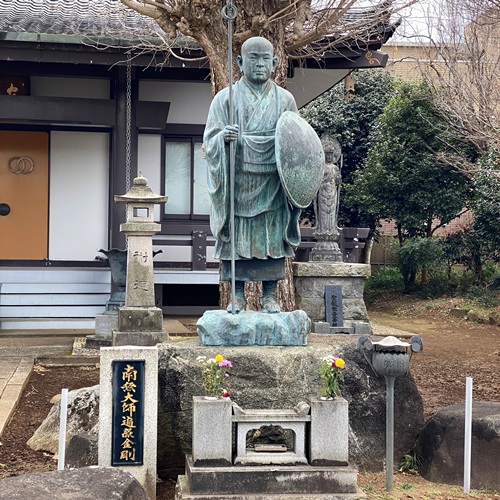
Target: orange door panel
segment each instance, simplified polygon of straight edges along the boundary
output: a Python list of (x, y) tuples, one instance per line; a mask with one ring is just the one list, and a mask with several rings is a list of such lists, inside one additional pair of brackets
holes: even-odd
[(48, 146), (49, 142), (48, 133), (40, 132), (0, 131), (0, 259), (19, 260), (42, 260), (47, 258), (48, 224)]

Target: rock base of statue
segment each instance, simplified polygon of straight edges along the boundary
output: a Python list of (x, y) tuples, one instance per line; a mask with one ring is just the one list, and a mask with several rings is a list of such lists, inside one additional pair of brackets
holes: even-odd
[(197, 323), (197, 332), (202, 344), (206, 346), (226, 346), (259, 345), (284, 346), (307, 346), (307, 338), (311, 330), (311, 320), (304, 311), (300, 310), (272, 314), (252, 311), (244, 312), (237, 314), (232, 314), (222, 310), (211, 310), (205, 312)]

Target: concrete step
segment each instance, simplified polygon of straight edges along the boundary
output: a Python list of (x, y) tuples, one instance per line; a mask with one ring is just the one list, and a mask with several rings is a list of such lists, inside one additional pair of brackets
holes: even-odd
[(61, 338), (70, 338), (70, 339), (88, 336), (95, 333), (93, 329), (78, 329), (66, 328), (64, 329), (46, 329), (24, 330), (17, 329), (8, 330), (6, 329), (0, 330), (0, 341), (3, 339), (27, 339), (42, 338), (46, 339)]
[(83, 283), (92, 283), (90, 284), (100, 283), (110, 285), (111, 276), (109, 268), (81, 268), (59, 267), (55, 268), (35, 267), (9, 267), (0, 269), (0, 283), (4, 284), (9, 283)]
[(4, 319), (13, 318), (21, 319), (24, 318), (36, 318), (40, 319), (47, 318), (95, 318), (96, 314), (104, 312), (105, 303), (97, 305), (86, 305), (80, 306), (76, 305), (56, 306), (29, 305), (7, 306), (0, 306), (0, 318)]
[(13, 294), (31, 295), (58, 294), (110, 294), (110, 284), (103, 283), (55, 282), (33, 282), (3, 282), (1, 289), (2, 295)]
[(90, 318), (54, 318), (50, 317), (40, 318), (0, 318), (0, 330), (30, 330), (59, 329), (63, 330), (72, 329), (84, 329), (95, 330), (95, 316)]

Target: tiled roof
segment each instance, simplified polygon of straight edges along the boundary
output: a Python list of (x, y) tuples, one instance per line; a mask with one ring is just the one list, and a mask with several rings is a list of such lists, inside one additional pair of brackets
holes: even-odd
[(118, 0), (0, 0), (0, 32), (48, 34), (82, 36), (112, 36), (122, 38), (130, 38), (137, 37), (138, 33), (149, 38), (154, 38), (158, 28), (155, 21), (145, 16), (140, 15), (131, 9), (127, 8)]
[[(81, 38), (92, 38), (99, 43), (105, 39), (107, 44), (111, 39), (120, 46), (122, 41), (127, 45), (140, 39), (148, 46), (160, 44), (166, 35), (154, 20), (124, 6), (120, 0), (0, 0), (0, 39), (36, 40), (35, 36), (45, 36), (45, 41), (63, 42), (73, 40), (78, 43)], [(391, 35), (395, 25), (391, 25), (390, 21), (378, 22), (376, 12), (387, 9), (386, 4), (390, 4), (392, 0), (385, 0), (375, 10), (365, 8), (351, 9), (343, 18), (343, 24), (349, 31), (349, 26), (364, 25), (364, 33), (362, 37), (366, 41), (374, 35), (381, 41), (381, 35), (385, 34), (383, 42)], [(191, 38), (180, 36), (175, 40), (176, 46), (196, 48), (197, 44)]]

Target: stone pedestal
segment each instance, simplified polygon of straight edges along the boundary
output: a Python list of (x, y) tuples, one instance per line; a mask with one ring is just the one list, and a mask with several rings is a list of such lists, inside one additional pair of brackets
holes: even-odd
[(96, 314), (95, 323), (95, 335), (88, 335), (86, 338), (86, 342), (85, 347), (91, 349), (99, 349), (99, 348), (112, 345), (112, 332), (118, 328), (118, 315), (117, 310), (113, 312), (107, 312), (99, 314)]
[(163, 317), (161, 309), (154, 307), (136, 307), (124, 306), (119, 310), (118, 319), (118, 330), (113, 332), (113, 345), (132, 345), (153, 346), (161, 342), (168, 341), (168, 334), (162, 329)]
[[(346, 382), (342, 388), (342, 394), (349, 402), (350, 429), (349, 463), (371, 470), (382, 470), (385, 454), (385, 409), (386, 393), (385, 380), (381, 377), (375, 377), (357, 344), (357, 335), (337, 335), (329, 338), (329, 344), (320, 343), (322, 336), (313, 335), (307, 346), (286, 347), (276, 346), (260, 346), (208, 347), (200, 345), (199, 339), (159, 344), (160, 357), (158, 374), (160, 387), (159, 419), (160, 425), (158, 453), (159, 470), (162, 478), (175, 478), (186, 463), (184, 453), (191, 453), (192, 441), (192, 412), (193, 396), (201, 396), (203, 392), (200, 365), (196, 360), (198, 356), (214, 357), (218, 354), (231, 361), (234, 368), (226, 386), (231, 393), (231, 400), (239, 403), (243, 408), (260, 409), (289, 409), (312, 395), (319, 395), (323, 387), (318, 369), (324, 357), (332, 355), (346, 359)], [(400, 456), (414, 445), (415, 440), (423, 425), (423, 404), (412, 375), (397, 378), (395, 385), (395, 400), (405, 404), (395, 404), (395, 456)], [(219, 433), (206, 439), (218, 439)], [(254, 466), (244, 466), (249, 470)]]
[[(297, 307), (306, 312), (313, 322), (312, 329), (313, 333), (344, 333), (371, 334), (371, 329), (363, 297), (364, 282), (371, 274), (370, 265), (366, 264), (334, 263), (322, 262), (294, 262), (293, 267)], [(329, 329), (334, 325), (329, 325), (326, 321), (325, 288), (328, 285), (342, 285), (342, 308), (344, 327), (333, 331)], [(345, 329), (352, 329), (350, 332)]]
[(351, 467), (315, 467), (308, 465), (284, 466), (263, 466), (199, 467), (194, 466), (192, 458), (188, 454), (186, 462), (186, 474), (178, 476), (175, 500), (212, 500), (216, 498), (220, 500), (289, 500), (293, 498), (312, 500), (351, 500), (367, 498), (365, 494), (357, 486), (357, 470)]
[(315, 398), (310, 400), (311, 416), (309, 447), (309, 457), (311, 465), (324, 466), (328, 466), (339, 465), (344, 466), (348, 465), (348, 451), (349, 429), (348, 402), (343, 398), (336, 398), (332, 400), (323, 400)]
[(212, 399), (205, 397), (194, 396), (193, 399), (193, 433), (192, 448), (193, 464), (197, 466), (203, 466), (214, 467), (227, 466), (232, 464), (232, 404), (230, 398)]

